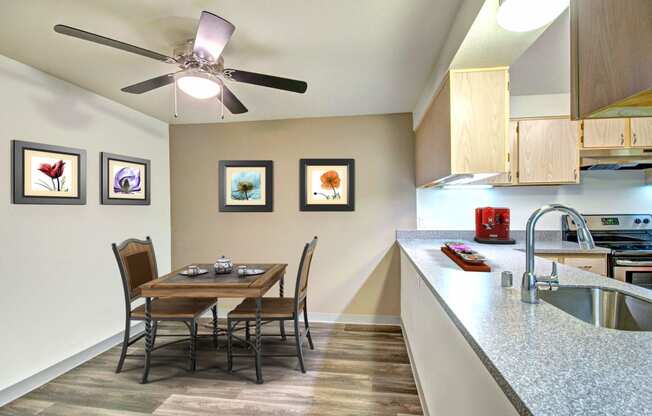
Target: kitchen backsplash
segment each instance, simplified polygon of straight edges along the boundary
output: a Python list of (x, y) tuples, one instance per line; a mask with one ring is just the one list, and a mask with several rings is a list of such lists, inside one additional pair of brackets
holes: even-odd
[[(567, 204), (585, 214), (652, 213), (652, 185), (645, 185), (644, 173), (640, 171), (620, 171), (618, 172), (582, 172), (581, 184), (577, 185), (538, 187), (519, 187), (459, 190), (433, 189), (417, 189), (417, 226), (419, 230), (475, 230), (474, 210), (478, 207), (490, 206), (497, 207), (506, 207), (511, 209), (511, 230), (524, 230), (527, 220), (533, 211), (546, 204), (553, 203)], [(541, 218), (536, 227), (540, 230), (560, 230), (560, 219), (558, 214), (550, 214)]]

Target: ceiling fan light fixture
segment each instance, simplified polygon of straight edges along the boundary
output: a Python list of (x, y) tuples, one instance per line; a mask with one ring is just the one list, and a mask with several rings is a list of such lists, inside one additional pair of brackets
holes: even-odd
[(500, 0), (497, 15), (497, 21), (500, 26), (508, 31), (517, 32), (525, 32), (537, 29), (553, 21), (568, 8), (570, 0)]
[(208, 99), (217, 96), (221, 91), (221, 87), (217, 80), (212, 76), (203, 72), (196, 71), (181, 74), (177, 79), (177, 84), (180, 90), (192, 97), (198, 99)]

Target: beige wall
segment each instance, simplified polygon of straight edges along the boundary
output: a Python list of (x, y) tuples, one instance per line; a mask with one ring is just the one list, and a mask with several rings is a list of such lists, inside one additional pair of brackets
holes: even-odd
[[(302, 245), (316, 234), (320, 239), (313, 264), (309, 292), (309, 307), (316, 318), (348, 320), (352, 315), (399, 316), (399, 254), (394, 245), (396, 229), (415, 227), (416, 201), (414, 178), (414, 139), (411, 116), (407, 114), (196, 125), (174, 125), (170, 127), (171, 191), (172, 199), (172, 267), (180, 267), (191, 262), (212, 262), (220, 255), (230, 256), (235, 261), (284, 262), (289, 264), (286, 287), (293, 290)], [(352, 212), (299, 212), (299, 158), (354, 158), (356, 165), (356, 210)], [(218, 161), (239, 159), (274, 160), (274, 213), (222, 213), (218, 211)]]
[[(111, 337), (124, 329), (124, 301), (120, 276), (109, 244), (129, 237), (151, 235), (154, 240), (160, 272), (170, 269), (170, 219), (168, 143), (168, 126), (164, 123), (0, 55), (0, 159), (1, 163), (0, 187), (0, 332), (4, 335), (0, 344), (0, 406), (5, 398), (1, 390)], [(11, 203), (11, 142), (15, 139), (87, 149), (87, 205), (16, 205)], [(152, 202), (151, 206), (113, 206), (99, 205), (100, 151), (152, 159)]]

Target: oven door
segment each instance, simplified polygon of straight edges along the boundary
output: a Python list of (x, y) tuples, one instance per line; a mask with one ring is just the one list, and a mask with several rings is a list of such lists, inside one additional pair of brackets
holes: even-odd
[(615, 258), (613, 270), (613, 277), (618, 280), (632, 284), (650, 289), (652, 289), (652, 260), (638, 260), (616, 259)]

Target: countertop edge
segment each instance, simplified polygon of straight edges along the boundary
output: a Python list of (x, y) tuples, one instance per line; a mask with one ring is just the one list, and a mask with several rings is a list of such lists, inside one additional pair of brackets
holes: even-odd
[(411, 256), (408, 249), (402, 245), (401, 241), (397, 240), (400, 249), (406, 256), (426, 285), (449, 317), (469, 344), (480, 360), (487, 369), (498, 385), (521, 416), (535, 416), (515, 391), (514, 391), (509, 383), (476, 341), (463, 324), (432, 285)]

